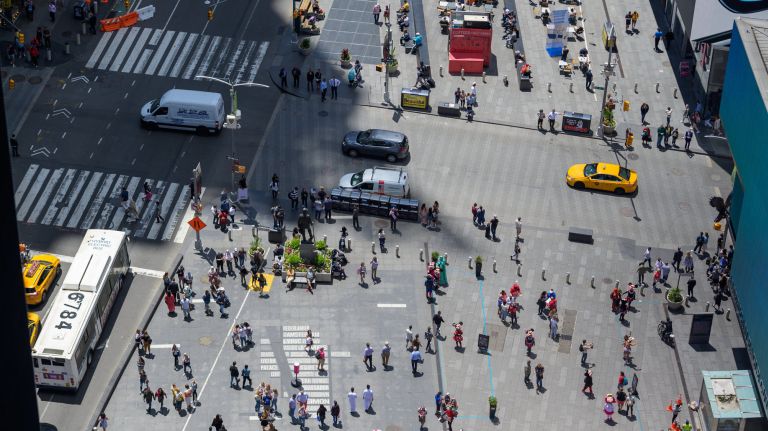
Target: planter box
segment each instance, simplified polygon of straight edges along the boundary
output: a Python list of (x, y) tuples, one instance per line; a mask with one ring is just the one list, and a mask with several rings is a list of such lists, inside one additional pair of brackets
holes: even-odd
[(315, 278), (317, 283), (323, 283), (332, 284), (333, 278), (332, 280), (332, 276), (330, 272), (316, 272), (315, 274)]
[(682, 310), (683, 308), (683, 302), (673, 302), (669, 299), (668, 295), (665, 294), (665, 295), (667, 302), (667, 307), (669, 311), (674, 312), (678, 312)]

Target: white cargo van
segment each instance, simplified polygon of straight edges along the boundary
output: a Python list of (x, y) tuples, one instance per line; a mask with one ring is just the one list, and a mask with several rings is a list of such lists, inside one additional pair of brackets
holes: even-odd
[(398, 169), (382, 167), (375, 167), (355, 173), (345, 174), (340, 180), (339, 187), (349, 189), (357, 189), (363, 192), (386, 195), (396, 197), (410, 197), (410, 188), (408, 184), (408, 175), (402, 168)]
[(224, 103), (221, 94), (217, 93), (177, 89), (168, 90), (161, 98), (146, 103), (141, 109), (140, 113), (142, 126), (153, 129), (160, 127), (181, 130), (192, 130), (202, 135), (210, 133), (219, 133), (225, 121)]

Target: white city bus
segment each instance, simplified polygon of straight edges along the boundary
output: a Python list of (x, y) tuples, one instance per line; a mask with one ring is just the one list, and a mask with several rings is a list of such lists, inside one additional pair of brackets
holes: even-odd
[(95, 349), (116, 297), (120, 290), (130, 266), (126, 234), (121, 231), (92, 229), (87, 231), (66, 275), (61, 288), (54, 300), (41, 332), (32, 351), (35, 381), (38, 386), (72, 390), (77, 390), (91, 364)]

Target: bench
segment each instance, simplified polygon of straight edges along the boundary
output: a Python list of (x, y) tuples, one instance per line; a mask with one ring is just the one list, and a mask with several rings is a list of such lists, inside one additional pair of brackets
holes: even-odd
[(569, 227), (568, 240), (574, 242), (578, 242), (588, 244), (593, 244), (593, 230), (587, 228)]
[(308, 285), (307, 272), (295, 272), (293, 276), (288, 276), (286, 279), (287, 286), (289, 290), (291, 290), (298, 286), (302, 286), (307, 287)]

